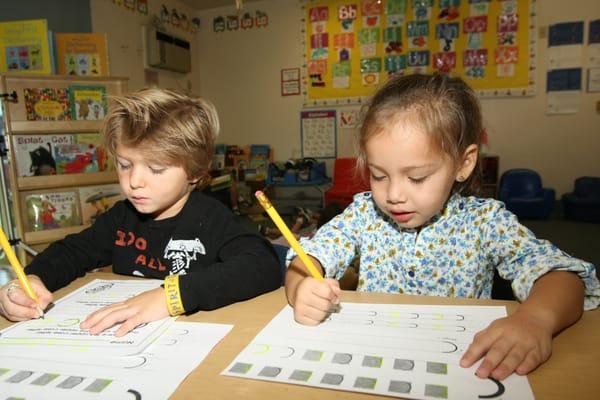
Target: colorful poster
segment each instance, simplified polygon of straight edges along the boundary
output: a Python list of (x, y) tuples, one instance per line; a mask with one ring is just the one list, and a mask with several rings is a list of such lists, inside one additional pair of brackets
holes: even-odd
[(47, 25), (47, 21), (43, 18), (38, 20), (29, 20), (6, 22), (0, 22), (0, 73), (5, 72), (15, 72), (29, 74), (51, 74), (52, 72)]
[(535, 27), (534, 0), (489, 1), (483, 0), (462, 1), (456, 0), (364, 0), (355, 4), (344, 0), (304, 0), (303, 31), (306, 67), (305, 93), (304, 106), (353, 104), (362, 103), (383, 82), (392, 74), (430, 73), (437, 72), (461, 77), (482, 96), (519, 95), (534, 95)]

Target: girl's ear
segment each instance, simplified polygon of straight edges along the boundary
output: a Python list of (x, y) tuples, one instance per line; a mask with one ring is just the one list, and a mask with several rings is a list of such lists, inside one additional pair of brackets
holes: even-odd
[(478, 155), (478, 146), (475, 144), (470, 144), (467, 148), (463, 154), (461, 162), (458, 167), (455, 179), (460, 182), (467, 180), (473, 171), (477, 163)]

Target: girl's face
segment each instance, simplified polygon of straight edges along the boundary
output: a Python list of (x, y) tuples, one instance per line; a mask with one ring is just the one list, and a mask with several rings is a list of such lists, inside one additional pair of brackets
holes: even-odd
[(150, 214), (156, 220), (166, 219), (177, 215), (185, 204), (193, 187), (193, 182), (189, 180), (183, 166), (165, 165), (147, 159), (134, 148), (126, 147), (119, 144), (116, 149), (117, 170), (120, 184), (123, 192), (139, 213)]
[[(457, 166), (450, 157), (432, 146), (426, 134), (419, 128), (409, 122), (401, 120), (368, 140), (366, 144), (366, 149), (372, 194), (375, 202), (382, 211), (394, 219), (401, 228), (417, 228), (421, 226), (441, 211), (449, 196), (454, 183), (457, 179), (464, 180), (471, 172), (470, 164), (466, 161)], [(475, 145), (475, 158), (477, 149)]]

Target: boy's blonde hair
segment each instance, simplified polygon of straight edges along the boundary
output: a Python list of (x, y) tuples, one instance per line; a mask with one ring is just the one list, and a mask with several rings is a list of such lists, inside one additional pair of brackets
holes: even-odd
[(214, 149), (214, 142), (219, 131), (219, 123), (216, 110), (212, 104), (205, 100), (198, 98), (194, 99), (172, 90), (154, 89), (141, 89), (136, 92), (110, 98), (110, 106), (102, 128), (104, 143), (109, 153), (115, 156), (117, 145), (120, 144), (126, 147), (134, 147), (150, 160), (165, 164), (182, 166), (190, 180), (198, 180), (197, 187), (202, 188), (210, 181), (209, 170)]
[[(479, 102), (473, 90), (461, 78), (452, 78), (442, 74), (430, 75), (412, 75), (391, 77), (375, 94), (368, 105), (357, 140), (359, 152), (357, 163), (357, 170), (364, 173), (367, 169), (366, 144), (371, 138), (383, 132), (386, 128), (403, 119), (421, 128), (429, 137), (430, 143), (442, 153), (448, 155), (457, 166), (468, 146), (472, 144), (480, 145), (483, 126)], [(455, 182), (453, 191), (469, 195), (479, 192), (481, 175), (479, 159), (472, 174), (463, 182)]]

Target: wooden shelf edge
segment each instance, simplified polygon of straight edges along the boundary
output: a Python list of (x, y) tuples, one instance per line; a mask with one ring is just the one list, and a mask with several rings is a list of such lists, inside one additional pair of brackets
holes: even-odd
[(51, 175), (26, 177), (18, 177), (17, 184), (19, 190), (28, 190), (45, 189), (71, 187), (86, 186), (102, 184), (117, 183), (118, 179), (116, 172), (112, 171), (108, 172), (101, 172), (74, 174)]
[(101, 128), (103, 120), (84, 121), (80, 120), (69, 120), (67, 121), (11, 121), (11, 132), (13, 135), (26, 134), (60, 134), (67, 133), (90, 132), (98, 132)]
[(53, 80), (74, 82), (79, 81), (100, 81), (98, 82), (107, 81), (122, 81), (126, 82), (130, 79), (128, 77), (110, 76), (92, 76), (70, 75), (57, 75), (35, 74), (28, 74), (16, 73), (4, 72), (0, 74), (8, 79), (25, 80)]
[(24, 242), (29, 245), (33, 245), (53, 242), (59, 240), (63, 238), (69, 234), (77, 233), (90, 226), (91, 225), (80, 225), (76, 226), (61, 228), (39, 231), (24, 232)]

